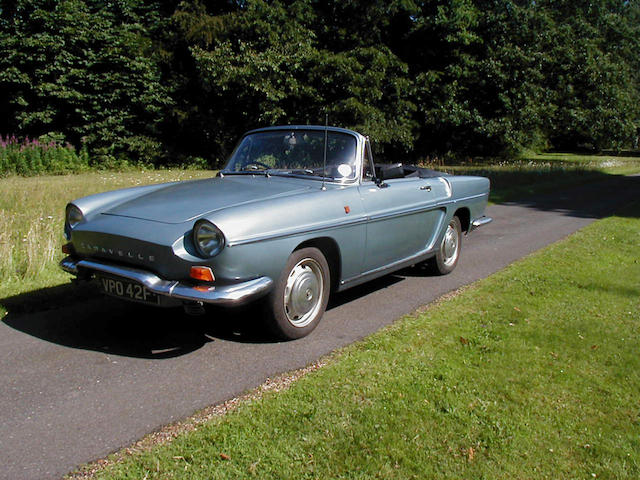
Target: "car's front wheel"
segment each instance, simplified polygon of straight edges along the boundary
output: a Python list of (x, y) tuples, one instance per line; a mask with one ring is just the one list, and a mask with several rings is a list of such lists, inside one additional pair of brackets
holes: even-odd
[(266, 298), (267, 320), (270, 329), (278, 336), (285, 339), (296, 339), (307, 335), (317, 326), (327, 306), (330, 290), (330, 276), (328, 263), (321, 251), (316, 248), (308, 247), (293, 252), (289, 258), (271, 294)]
[(436, 274), (444, 275), (449, 273), (454, 270), (458, 262), (460, 254), (462, 239), (462, 232), (461, 223), (458, 217), (454, 216), (447, 226), (445, 233), (435, 257), (431, 261), (432, 268)]

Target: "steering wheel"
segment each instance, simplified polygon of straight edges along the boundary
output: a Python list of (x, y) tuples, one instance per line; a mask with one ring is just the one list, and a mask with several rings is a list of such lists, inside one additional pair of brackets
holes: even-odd
[(260, 170), (256, 167), (260, 166), (264, 168), (266, 170), (273, 168), (272, 167), (264, 163), (258, 161), (254, 161), (242, 166), (243, 170)]

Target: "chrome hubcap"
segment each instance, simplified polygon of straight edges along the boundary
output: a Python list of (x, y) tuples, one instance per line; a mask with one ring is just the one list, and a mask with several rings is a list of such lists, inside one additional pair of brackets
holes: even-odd
[(452, 265), (456, 261), (458, 254), (459, 240), (457, 230), (449, 223), (441, 247), (441, 251), (444, 264), (448, 266)]
[(314, 260), (310, 258), (305, 258), (298, 263), (290, 272), (285, 289), (284, 296), (284, 302), (285, 312), (290, 323), (296, 327), (303, 327), (311, 323), (316, 316), (320, 308), (324, 290), (324, 286), (322, 272), (320, 265)]

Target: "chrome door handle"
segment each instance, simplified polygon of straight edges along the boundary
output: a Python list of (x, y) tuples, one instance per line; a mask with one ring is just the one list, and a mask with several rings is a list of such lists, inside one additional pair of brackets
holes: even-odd
[(431, 186), (429, 185), (424, 185), (420, 187), (420, 190), (424, 190), (428, 192), (432, 191), (431, 190)]

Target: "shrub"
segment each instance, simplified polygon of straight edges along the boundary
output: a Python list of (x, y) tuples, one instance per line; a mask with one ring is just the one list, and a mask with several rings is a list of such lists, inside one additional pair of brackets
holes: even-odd
[(37, 139), (31, 139), (27, 137), (22, 141), (13, 135), (4, 137), (0, 135), (0, 176), (5, 176), (13, 174), (28, 176), (42, 174), (59, 174), (83, 171), (89, 168), (89, 157), (87, 152), (84, 148), (78, 153), (70, 143), (63, 144), (61, 139), (54, 140), (44, 137)]

